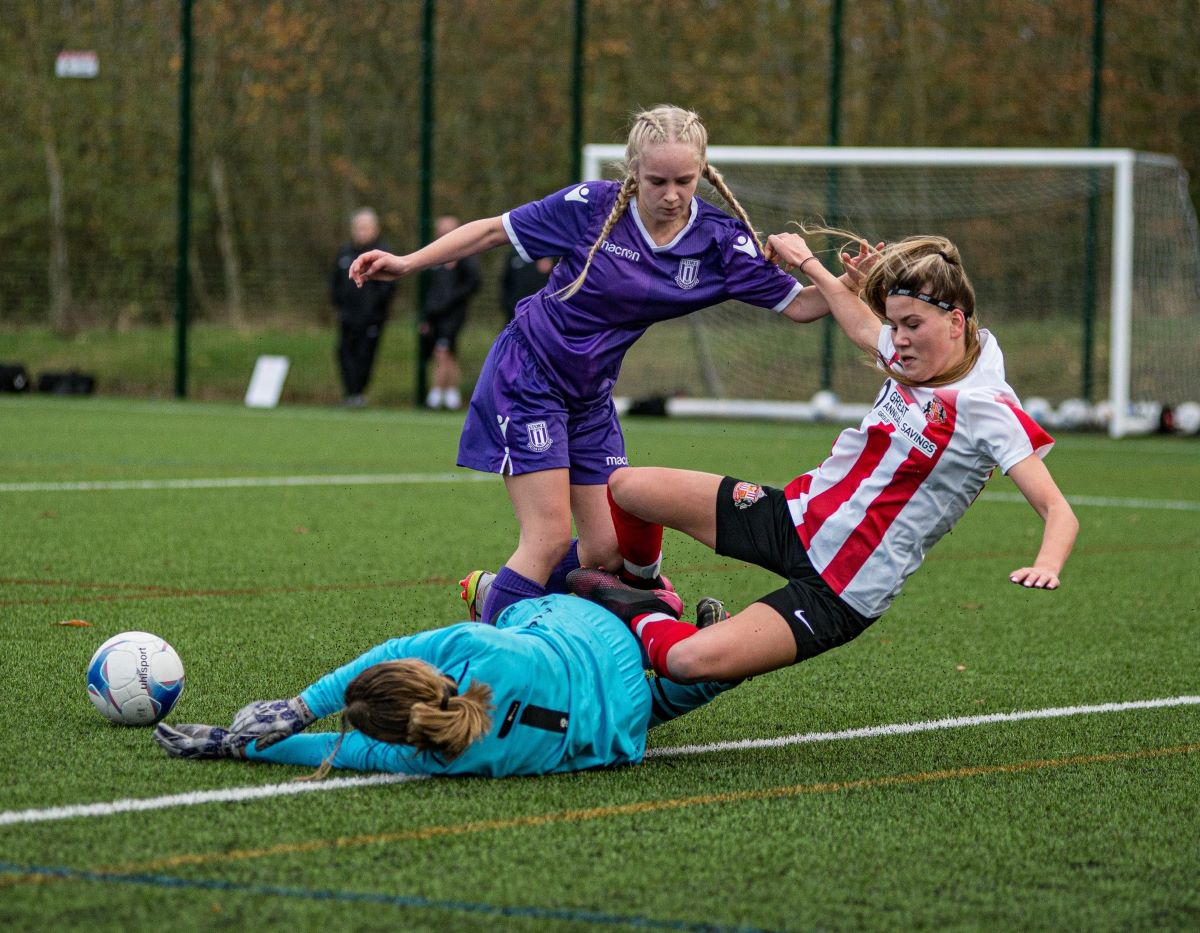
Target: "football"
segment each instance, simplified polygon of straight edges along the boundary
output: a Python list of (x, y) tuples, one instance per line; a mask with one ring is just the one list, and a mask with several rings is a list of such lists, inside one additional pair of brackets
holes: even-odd
[(838, 396), (830, 390), (820, 390), (813, 395), (810, 403), (814, 417), (818, 420), (830, 420), (834, 418), (839, 404)]
[(103, 643), (94, 654), (87, 668), (87, 691), (90, 699), (100, 713), (113, 722), (128, 725), (151, 725), (163, 718), (176, 703), (184, 688), (184, 671), (181, 658), (168, 642), (148, 632), (130, 631), (113, 636)]
[(1035, 396), (1024, 400), (1022, 408), (1034, 421), (1043, 426), (1050, 426), (1050, 422), (1054, 420), (1054, 411), (1049, 401), (1044, 398)]
[(1188, 401), (1178, 405), (1174, 411), (1174, 432), (1182, 435), (1191, 435), (1200, 434), (1200, 403)]
[(1059, 404), (1056, 414), (1057, 427), (1068, 430), (1075, 430), (1086, 427), (1091, 408), (1087, 402), (1078, 398), (1069, 398)]

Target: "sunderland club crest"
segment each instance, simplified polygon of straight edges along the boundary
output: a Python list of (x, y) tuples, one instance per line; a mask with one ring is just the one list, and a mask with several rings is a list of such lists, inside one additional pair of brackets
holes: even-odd
[(765, 490), (759, 485), (747, 482), (739, 482), (733, 487), (732, 496), (734, 507), (740, 510), (748, 508), (765, 496)]
[(698, 284), (700, 260), (696, 259), (681, 259), (674, 280), (679, 287), (686, 290), (694, 287)]

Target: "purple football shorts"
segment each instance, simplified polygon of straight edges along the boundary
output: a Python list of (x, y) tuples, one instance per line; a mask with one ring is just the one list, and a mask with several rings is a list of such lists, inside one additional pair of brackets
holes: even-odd
[(497, 337), (488, 355), (471, 398), (459, 444), (457, 465), (481, 471), (514, 475), (568, 467), (571, 484), (604, 485), (614, 470), (628, 464), (623, 437), (611, 396), (608, 392), (584, 407), (564, 397), (535, 358), (518, 329), (510, 325)]

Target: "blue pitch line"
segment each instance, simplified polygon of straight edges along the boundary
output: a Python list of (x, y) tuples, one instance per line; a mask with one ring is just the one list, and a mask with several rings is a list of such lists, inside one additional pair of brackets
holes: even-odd
[(189, 889), (349, 903), (371, 903), (397, 907), (455, 911), (495, 916), (588, 923), (603, 925), (681, 931), (688, 933), (771, 933), (762, 928), (740, 926), (736, 927), (613, 914), (583, 910), (547, 908), (532, 906), (507, 906), (461, 901), (436, 900), (418, 896), (377, 893), (281, 887), (268, 885), (242, 884), (224, 880), (192, 879), (160, 875), (108, 873), (52, 866), (32, 866), (0, 862), (0, 873), (180, 889)]

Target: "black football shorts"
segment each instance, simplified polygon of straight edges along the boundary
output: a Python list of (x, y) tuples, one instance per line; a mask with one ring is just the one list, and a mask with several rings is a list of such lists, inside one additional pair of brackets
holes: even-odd
[(854, 639), (875, 620), (862, 615), (845, 603), (825, 582), (813, 566), (796, 530), (783, 490), (746, 482), (727, 476), (721, 481), (716, 506), (716, 553), (762, 567), (788, 580), (786, 585), (756, 600), (777, 611), (790, 626), (797, 645), (796, 664)]

